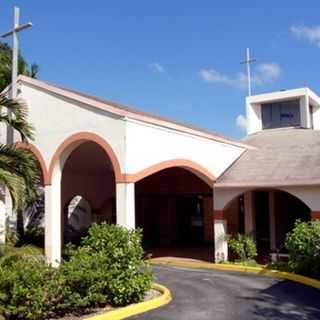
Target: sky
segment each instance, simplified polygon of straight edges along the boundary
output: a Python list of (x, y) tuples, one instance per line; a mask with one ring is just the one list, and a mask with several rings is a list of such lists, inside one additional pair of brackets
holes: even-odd
[(319, 62), (320, 58), (320, 1), (276, 0), (261, 1), (199, 0), (135, 0), (92, 0), (88, 1), (62, 0), (49, 1), (29, 0), (0, 0), (0, 34), (12, 28), (13, 8), (17, 4), (21, 9), (21, 23), (32, 21), (34, 27), (20, 33), (20, 48), (29, 63), (35, 62), (40, 66), (39, 79), (64, 86), (187, 123), (239, 139), (245, 135), (246, 68), (239, 62), (245, 59), (245, 49), (250, 46), (252, 57), (257, 60), (252, 65), (253, 94), (306, 86), (320, 94)]

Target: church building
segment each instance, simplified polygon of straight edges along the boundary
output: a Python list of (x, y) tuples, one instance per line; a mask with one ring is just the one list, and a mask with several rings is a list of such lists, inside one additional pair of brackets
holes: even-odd
[(87, 230), (91, 223), (105, 221), (126, 227), (143, 229), (143, 244), (146, 250), (156, 256), (162, 254), (219, 261), (228, 259), (227, 234), (245, 233), (253, 237), (257, 242), (259, 257), (267, 259), (277, 252), (282, 252), (286, 233), (292, 228), (296, 219), (307, 220), (320, 218), (320, 98), (308, 88), (302, 88), (246, 97), (247, 137), (239, 141), (134, 109), (24, 76), (18, 76), (18, 98), (25, 102), (29, 110), (29, 120), (36, 130), (35, 140), (29, 144), (16, 143), (18, 147), (30, 149), (37, 158), (41, 169), (45, 208), (45, 254), (51, 263), (56, 264), (60, 261), (64, 246), (69, 241), (74, 241)]

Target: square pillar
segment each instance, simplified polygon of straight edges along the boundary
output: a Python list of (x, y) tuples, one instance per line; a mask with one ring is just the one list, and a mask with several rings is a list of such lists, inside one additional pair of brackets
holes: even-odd
[(116, 214), (117, 224), (130, 229), (135, 229), (135, 187), (134, 183), (116, 183)]
[(275, 195), (274, 191), (270, 191), (268, 194), (269, 208), (269, 220), (270, 240), (270, 248), (271, 252), (275, 252), (277, 250), (276, 237), (276, 230), (275, 203)]
[(215, 263), (228, 260), (228, 250), (227, 237), (226, 239), (227, 233), (227, 221), (224, 217), (223, 211), (221, 211), (215, 210), (213, 216), (214, 214), (214, 231), (215, 253)]
[(300, 100), (300, 116), (301, 126), (304, 128), (311, 128), (311, 120), (309, 102), (309, 97), (307, 93), (306, 95), (301, 97)]
[(48, 262), (54, 266), (59, 266), (61, 259), (61, 245), (62, 247), (61, 238), (62, 229), (61, 226), (61, 185), (60, 181), (53, 181), (53, 185), (48, 185), (44, 187), (45, 197), (45, 254)]
[(256, 238), (255, 221), (254, 199), (254, 197), (253, 192), (249, 191), (244, 193), (244, 208), (245, 218), (244, 216), (245, 224), (245, 234), (249, 236), (253, 239), (255, 239)]

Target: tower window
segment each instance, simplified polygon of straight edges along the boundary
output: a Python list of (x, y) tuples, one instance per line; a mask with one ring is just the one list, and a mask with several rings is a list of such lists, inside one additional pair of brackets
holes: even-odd
[(300, 126), (300, 109), (299, 100), (292, 100), (288, 101), (283, 101), (279, 102), (262, 104), (261, 106), (262, 110), (262, 119), (263, 129), (279, 128), (286, 127), (291, 127)]

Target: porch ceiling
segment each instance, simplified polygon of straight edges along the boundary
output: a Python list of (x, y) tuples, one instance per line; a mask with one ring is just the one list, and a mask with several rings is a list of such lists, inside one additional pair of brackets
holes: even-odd
[(244, 140), (245, 143), (257, 148), (248, 150), (218, 179), (215, 185), (216, 188), (239, 187), (271, 187), (282, 186), (305, 185), (320, 185), (320, 132), (311, 129), (290, 128), (266, 130), (247, 136)]

